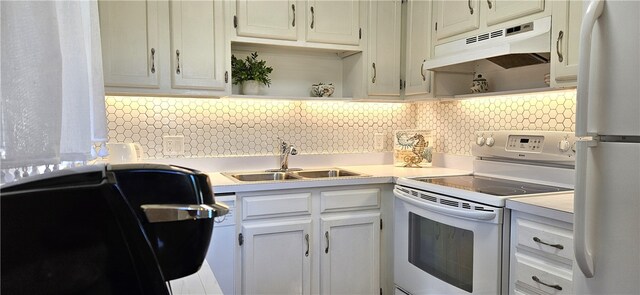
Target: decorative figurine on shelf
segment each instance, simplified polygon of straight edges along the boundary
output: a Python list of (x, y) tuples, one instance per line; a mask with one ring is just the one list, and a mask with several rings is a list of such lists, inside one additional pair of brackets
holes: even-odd
[(257, 59), (258, 55), (257, 52), (253, 52), (243, 60), (239, 59), (232, 55), (232, 77), (234, 85), (242, 84), (242, 94), (247, 95), (256, 95), (260, 93), (260, 88), (265, 85), (269, 87), (271, 83), (271, 80), (268, 75), (273, 71), (273, 68), (266, 66), (266, 61)]
[(329, 97), (334, 93), (335, 89), (335, 88), (332, 84), (332, 83), (327, 84), (321, 83), (317, 83), (319, 84), (313, 84), (311, 90), (311, 92), (312, 96), (317, 97)]
[(481, 74), (477, 74), (477, 78), (473, 79), (471, 90), (474, 93), (483, 93), (488, 92), (489, 88), (489, 86), (487, 81)]

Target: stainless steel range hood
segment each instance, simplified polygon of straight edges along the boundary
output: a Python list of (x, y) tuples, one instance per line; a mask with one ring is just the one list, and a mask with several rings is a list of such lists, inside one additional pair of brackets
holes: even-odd
[(457, 40), (435, 46), (434, 57), (424, 63), (424, 69), (435, 71), (448, 71), (462, 64), (486, 59), (506, 69), (511, 68), (549, 62), (550, 55), (551, 29), (551, 15), (534, 21), (490, 31), (486, 33)]

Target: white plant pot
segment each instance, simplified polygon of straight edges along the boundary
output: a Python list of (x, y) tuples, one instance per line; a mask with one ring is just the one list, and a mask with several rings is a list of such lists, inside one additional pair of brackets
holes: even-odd
[(254, 80), (247, 80), (242, 83), (242, 93), (245, 95), (258, 95), (262, 86), (263, 85), (259, 82)]

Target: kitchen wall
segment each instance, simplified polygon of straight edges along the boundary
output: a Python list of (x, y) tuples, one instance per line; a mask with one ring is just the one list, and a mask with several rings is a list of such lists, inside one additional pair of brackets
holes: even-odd
[(359, 103), (336, 101), (292, 101), (220, 99), (168, 98), (134, 97), (106, 97), (109, 134), (109, 142), (138, 142), (143, 146), (149, 158), (165, 158), (162, 152), (162, 135), (183, 135), (185, 142), (185, 157), (255, 155), (272, 155), (277, 153), (278, 136), (295, 145), (300, 153), (311, 154), (374, 152), (373, 141), (374, 133), (388, 133), (385, 149), (391, 150), (391, 135), (394, 130), (411, 128), (415, 127), (415, 107), (409, 104), (387, 103)]
[(416, 121), (416, 127), (421, 129), (434, 130), (435, 150), (439, 152), (464, 155), (471, 155), (471, 147), (475, 140), (474, 132), (478, 130), (540, 130), (563, 131), (574, 131), (575, 119), (575, 103), (576, 93), (574, 89), (566, 91), (557, 91), (532, 94), (490, 97), (445, 102), (429, 103), (420, 103), (415, 105)]
[(106, 101), (108, 118), (109, 138), (110, 142), (138, 142), (145, 148), (148, 158), (168, 158), (162, 154), (162, 135), (183, 135), (185, 140), (185, 157), (256, 155), (272, 155), (277, 153), (277, 137), (281, 137), (295, 145), (302, 154), (357, 153), (376, 151), (374, 147), (374, 133), (385, 133), (385, 151), (392, 151), (393, 130), (414, 128), (435, 130), (435, 152), (469, 155), (474, 131), (484, 129), (552, 130), (573, 131), (575, 119), (575, 90), (511, 96), (490, 97), (448, 102), (425, 102), (409, 104), (393, 103), (357, 103), (337, 101), (289, 101), (139, 97), (123, 97), (107, 96)]

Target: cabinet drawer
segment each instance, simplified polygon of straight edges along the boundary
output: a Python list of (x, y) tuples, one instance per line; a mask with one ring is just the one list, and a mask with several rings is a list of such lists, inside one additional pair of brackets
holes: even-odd
[(569, 270), (559, 268), (541, 260), (520, 253), (516, 253), (516, 285), (520, 284), (524, 284), (537, 291), (541, 291), (545, 294), (573, 294), (572, 283), (572, 272)]
[(321, 192), (321, 213), (340, 211), (371, 209), (375, 209), (380, 208), (380, 197), (381, 193), (379, 188), (375, 188), (371, 189), (361, 189), (351, 190), (333, 191)]
[(572, 231), (567, 229), (533, 221), (526, 219), (518, 218), (516, 224), (517, 242), (518, 246), (523, 246), (534, 249), (553, 256), (558, 256), (572, 261), (574, 256), (573, 243), (573, 235)]
[(243, 220), (247, 220), (277, 216), (286, 216), (307, 215), (311, 215), (311, 193), (299, 193), (295, 194), (289, 194), (273, 195), (257, 196), (243, 197), (242, 202), (242, 210)]

